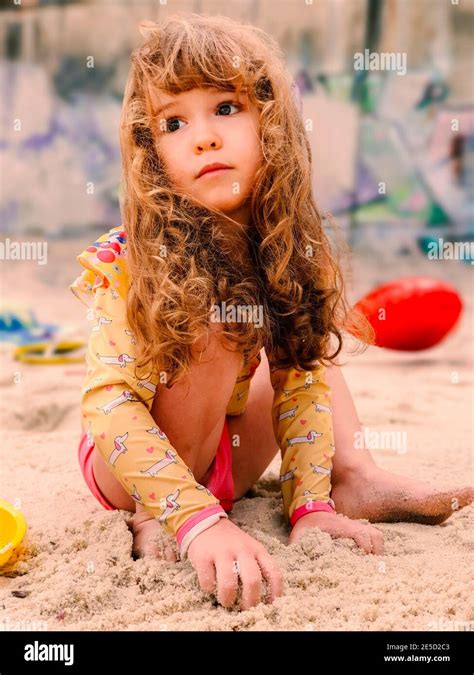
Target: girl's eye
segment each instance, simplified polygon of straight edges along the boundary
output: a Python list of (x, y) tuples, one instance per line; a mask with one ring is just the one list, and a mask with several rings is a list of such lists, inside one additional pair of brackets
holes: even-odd
[(166, 129), (165, 133), (171, 133), (177, 130), (176, 128), (170, 129), (170, 125), (175, 124), (180, 121), (179, 118), (171, 118), (167, 120), (166, 121)]
[(233, 106), (240, 110), (241, 108), (240, 104), (235, 103), (228, 101), (230, 102), (225, 102), (221, 104), (219, 104), (218, 109), (225, 108), (230, 107), (228, 106)]
[[(179, 130), (179, 126), (174, 128), (170, 128), (170, 126), (180, 122), (180, 118), (168, 118), (165, 125), (166, 127), (165, 133), (172, 133), (177, 130)], [(231, 106), (234, 106), (239, 111), (242, 107), (240, 104), (231, 102), (223, 102), (217, 106), (217, 110), (227, 109)], [(223, 112), (224, 116), (229, 116), (229, 113), (224, 113)]]

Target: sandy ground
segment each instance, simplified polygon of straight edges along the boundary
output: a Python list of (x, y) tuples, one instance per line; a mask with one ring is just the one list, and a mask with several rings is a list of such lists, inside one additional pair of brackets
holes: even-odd
[[(445, 630), (474, 625), (473, 595), (469, 593), (474, 507), (468, 507), (437, 527), (406, 523), (377, 525), (384, 532), (386, 551), (382, 557), (367, 556), (348, 540), (333, 540), (329, 535), (314, 530), (296, 545), (287, 546), (287, 532), (282, 520), (278, 481), (278, 463), (274, 461), (248, 498), (235, 504), (232, 520), (263, 543), (279, 562), (287, 578), (285, 594), (272, 605), (261, 604), (249, 611), (225, 610), (201, 592), (190, 561), (173, 564), (156, 560), (132, 560), (132, 537), (127, 527), (127, 511), (104, 511), (88, 491), (77, 464), (76, 451), (79, 438), (79, 392), (85, 368), (81, 365), (25, 366), (12, 360), (9, 351), (0, 352), (0, 422), (3, 436), (0, 451), (0, 496), (12, 502), (19, 500), (29, 527), (23, 545), (0, 572), (0, 628), (26, 627), (53, 630)], [(407, 431), (408, 451), (376, 450), (372, 453), (381, 467), (438, 485), (472, 483), (473, 395), (472, 334), (472, 267), (458, 262), (429, 262), (418, 255), (389, 259), (368, 250), (354, 258), (353, 300), (377, 284), (405, 274), (424, 274), (450, 280), (462, 293), (466, 306), (461, 326), (438, 347), (418, 354), (405, 354), (372, 348), (359, 356), (346, 356), (343, 371), (355, 399), (361, 421), (370, 429)], [(36, 309), (39, 319), (74, 326), (86, 335), (85, 309), (66, 286), (80, 272), (74, 257), (93, 237), (81, 242), (51, 242), (48, 263), (2, 261), (2, 294), (5, 299), (25, 302)], [(26, 591), (26, 597), (14, 597), (12, 591)]]

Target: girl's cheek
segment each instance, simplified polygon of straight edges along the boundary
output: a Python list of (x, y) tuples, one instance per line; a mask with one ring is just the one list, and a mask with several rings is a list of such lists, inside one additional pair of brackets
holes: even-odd
[(161, 143), (158, 148), (160, 159), (161, 157), (165, 169), (168, 173), (173, 171), (173, 161), (176, 157), (176, 153), (173, 154), (168, 146), (168, 143)]

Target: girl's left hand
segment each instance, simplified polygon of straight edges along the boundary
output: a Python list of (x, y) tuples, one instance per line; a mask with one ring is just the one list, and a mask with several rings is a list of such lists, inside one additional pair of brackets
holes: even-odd
[(327, 512), (313, 512), (305, 515), (296, 522), (291, 532), (289, 539), (289, 543), (296, 543), (303, 535), (306, 530), (316, 528), (328, 533), (334, 537), (349, 538), (354, 540), (357, 545), (367, 553), (382, 554), (384, 549), (384, 539), (381, 531), (369, 524), (365, 524), (347, 517), (342, 514), (331, 513)]

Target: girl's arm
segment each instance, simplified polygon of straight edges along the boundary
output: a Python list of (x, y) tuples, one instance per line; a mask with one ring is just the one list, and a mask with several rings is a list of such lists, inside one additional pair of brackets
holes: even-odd
[(300, 372), (293, 368), (273, 370), (270, 365), (270, 377), (274, 392), (272, 411), (275, 435), (282, 453), (282, 462), (280, 479), (282, 491), (285, 517), (290, 520), (292, 527), (303, 516), (313, 512), (322, 511), (334, 512), (334, 504), (330, 498), (331, 482), (332, 458), (335, 452), (332, 423), (330, 389), (326, 382), (324, 366), (319, 365), (310, 371)]
[(308, 529), (315, 527), (336, 537), (351, 538), (367, 553), (379, 554), (383, 552), (383, 534), (371, 525), (360, 523), (335, 512), (334, 503), (330, 498), (332, 461), (335, 451), (333, 431), (330, 389), (326, 381), (324, 366), (319, 366), (311, 371), (301, 372), (291, 369), (271, 372), (271, 379), (275, 392), (273, 408), (275, 432), (282, 452), (283, 459), (280, 478), (282, 487), (285, 514), (291, 522), (290, 544), (297, 542)]
[(136, 380), (133, 367), (137, 357), (134, 337), (126, 321), (126, 303), (117, 280), (119, 267), (95, 258), (91, 250), (86, 259), (86, 272), (70, 286), (74, 293), (79, 286), (82, 292), (79, 296), (90, 309), (89, 318), (92, 322), (86, 359), (88, 367), (81, 403), (83, 425), (116, 478), (131, 497), (156, 518), (169, 534), (176, 536), (182, 557), (186, 557), (187, 549), (195, 536), (227, 515), (216, 497), (205, 487), (196, 482), (192, 473), (173, 447), (164, 433), (157, 426), (150, 412), (158, 380), (154, 374), (149, 380)]
[(256, 370), (261, 362), (261, 356), (259, 351), (254, 356), (250, 356), (250, 350), (244, 350), (244, 351), (244, 359), (242, 369), (238, 377), (229, 402), (226, 409), (226, 415), (237, 416), (244, 414), (249, 396), (251, 382)]

